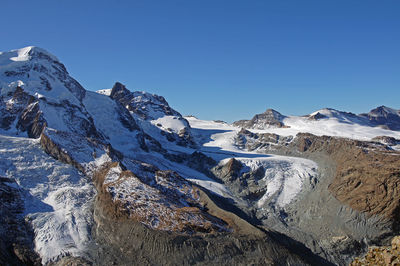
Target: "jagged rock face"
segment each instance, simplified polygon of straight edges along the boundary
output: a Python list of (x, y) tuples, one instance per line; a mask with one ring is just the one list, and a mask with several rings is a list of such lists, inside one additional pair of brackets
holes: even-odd
[(4, 130), (13, 130), (17, 132), (26, 132), (28, 136), (34, 138), (38, 138), (43, 130), (45, 126), (45, 121), (42, 114), (39, 109), (39, 101), (32, 96), (27, 93), (20, 87), (16, 87), (15, 91), (9, 91), (7, 94), (0, 96), (0, 128)]
[(171, 108), (167, 102), (164, 97), (144, 92), (131, 92), (121, 83), (117, 82), (111, 90), (110, 97), (118, 101), (129, 110), (133, 112), (142, 118), (146, 120), (153, 120), (165, 115), (182, 117), (178, 112)]
[(280, 128), (285, 126), (283, 122), (284, 116), (278, 112), (272, 109), (267, 109), (264, 113), (255, 115), (251, 120), (242, 120), (234, 122), (233, 125), (236, 126), (245, 128), (258, 129), (262, 129), (272, 127), (276, 127)]
[(361, 116), (365, 117), (370, 120), (373, 124), (387, 127), (388, 129), (395, 130), (400, 130), (400, 110), (396, 110), (385, 106), (380, 106), (370, 111), (369, 113), (365, 114), (361, 114)]

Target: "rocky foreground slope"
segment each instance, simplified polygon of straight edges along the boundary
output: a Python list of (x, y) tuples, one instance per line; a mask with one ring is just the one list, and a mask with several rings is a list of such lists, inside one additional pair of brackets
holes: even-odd
[(399, 111), (385, 107), (377, 108), (364, 116), (325, 109), (305, 117), (284, 116), (271, 109), (249, 121), (242, 121), (231, 125), (221, 122), (204, 121), (191, 117), (186, 118), (169, 106), (163, 97), (143, 92), (131, 92), (122, 83), (116, 83), (112, 89), (95, 92), (87, 91), (69, 75), (64, 65), (54, 56), (40, 48), (28, 47), (0, 54), (0, 220), (0, 265), (28, 264), (65, 265), (77, 264), (114, 265), (148, 264), (155, 265), (196, 264), (217, 265), (229, 263), (236, 265), (315, 265), (346, 264), (366, 251), (369, 244), (387, 244), (390, 238), (399, 232), (399, 206), (400, 132), (396, 131)]
[(390, 246), (379, 246), (381, 247), (375, 246), (369, 247), (367, 254), (362, 258), (357, 258), (349, 265), (353, 266), (376, 265), (400, 265), (400, 236), (397, 236), (392, 239)]

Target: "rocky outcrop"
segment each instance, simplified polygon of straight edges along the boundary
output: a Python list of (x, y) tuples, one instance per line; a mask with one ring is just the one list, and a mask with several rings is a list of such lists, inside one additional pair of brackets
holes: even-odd
[(45, 152), (57, 160), (61, 161), (61, 162), (73, 165), (76, 168), (81, 172), (85, 172), (85, 171), (81, 164), (76, 161), (66, 150), (62, 148), (56, 143), (46, 134), (42, 133), (40, 137), (40, 142), (41, 146)]
[(400, 130), (400, 110), (396, 110), (385, 106), (380, 106), (376, 108), (365, 114), (361, 114), (360, 116), (367, 118), (372, 124), (393, 130)]
[(22, 132), (26, 132), (30, 138), (38, 138), (45, 127), (46, 126), (46, 122), (42, 115), (42, 113), (39, 108), (39, 103), (37, 99), (27, 93), (20, 87), (16, 87), (14, 91), (10, 91), (9, 93), (4, 95), (0, 97), (0, 128), (7, 130), (13, 130), (11, 126), (15, 125), (15, 130)]
[(153, 94), (142, 92), (131, 92), (122, 84), (117, 81), (111, 90), (109, 97), (119, 102), (129, 110), (145, 120), (155, 118), (153, 111), (157, 113), (161, 113), (165, 115), (172, 116), (177, 116), (182, 117), (178, 112), (171, 108), (167, 102), (164, 97)]
[(280, 128), (285, 126), (283, 122), (284, 116), (278, 112), (272, 109), (267, 109), (264, 113), (258, 114), (254, 116), (251, 120), (242, 120), (234, 122), (233, 125), (238, 127), (256, 129), (262, 129), (272, 127), (276, 127)]
[(237, 133), (236, 139), (236, 143), (239, 148), (249, 150), (251, 151), (256, 150), (273, 150), (275, 146), (279, 148), (283, 146), (287, 146), (294, 138), (291, 136), (282, 136), (272, 133), (253, 133), (243, 128)]
[(107, 166), (93, 176), (101, 195), (111, 200), (114, 205), (115, 215), (119, 216), (125, 216), (135, 222), (139, 222), (151, 228), (158, 230), (172, 232), (178, 232), (188, 234), (193, 234), (197, 232), (203, 232), (207, 233), (229, 231), (231, 230), (225, 222), (207, 213), (204, 207), (200, 203), (200, 195), (197, 187), (192, 186), (190, 183), (175, 173), (170, 171), (161, 171), (150, 165), (145, 164), (141, 164), (139, 172), (143, 176), (139, 177), (130, 171), (123, 169), (115, 163)]

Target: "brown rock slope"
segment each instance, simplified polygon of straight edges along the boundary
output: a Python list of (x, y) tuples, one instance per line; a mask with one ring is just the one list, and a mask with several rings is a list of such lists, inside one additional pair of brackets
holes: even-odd
[(368, 142), (324, 136), (319, 137), (309, 134), (298, 134), (296, 140), (296, 144), (299, 151), (311, 153), (323, 151), (329, 155), (332, 160), (336, 163), (336, 171), (335, 176), (332, 182), (329, 186), (329, 190), (338, 200), (356, 210), (366, 212), (371, 215), (380, 215), (395, 221), (399, 221), (400, 217), (400, 153), (389, 149), (384, 145), (372, 142)]

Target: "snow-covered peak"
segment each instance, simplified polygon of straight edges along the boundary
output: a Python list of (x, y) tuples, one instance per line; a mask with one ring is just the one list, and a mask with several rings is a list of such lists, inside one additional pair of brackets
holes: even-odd
[(374, 117), (385, 116), (389, 115), (387, 114), (397, 115), (395, 116), (400, 116), (400, 110), (398, 110), (388, 107), (384, 106), (380, 106), (372, 110), (367, 114)]
[(78, 106), (85, 95), (85, 90), (77, 81), (70, 77), (65, 67), (55, 56), (43, 49), (32, 46), (0, 53), (0, 95), (6, 95), (13, 92), (18, 86), (29, 94), (37, 98), (43, 97), (53, 102), (60, 102), (65, 100)]
[(54, 61), (59, 62), (59, 60), (55, 56), (43, 49), (38, 47), (33, 46), (29, 46), (23, 48), (12, 50), (8, 52), (0, 52), (0, 67), (9, 65), (10, 63), (17, 62), (23, 62), (38, 59), (42, 59)]

